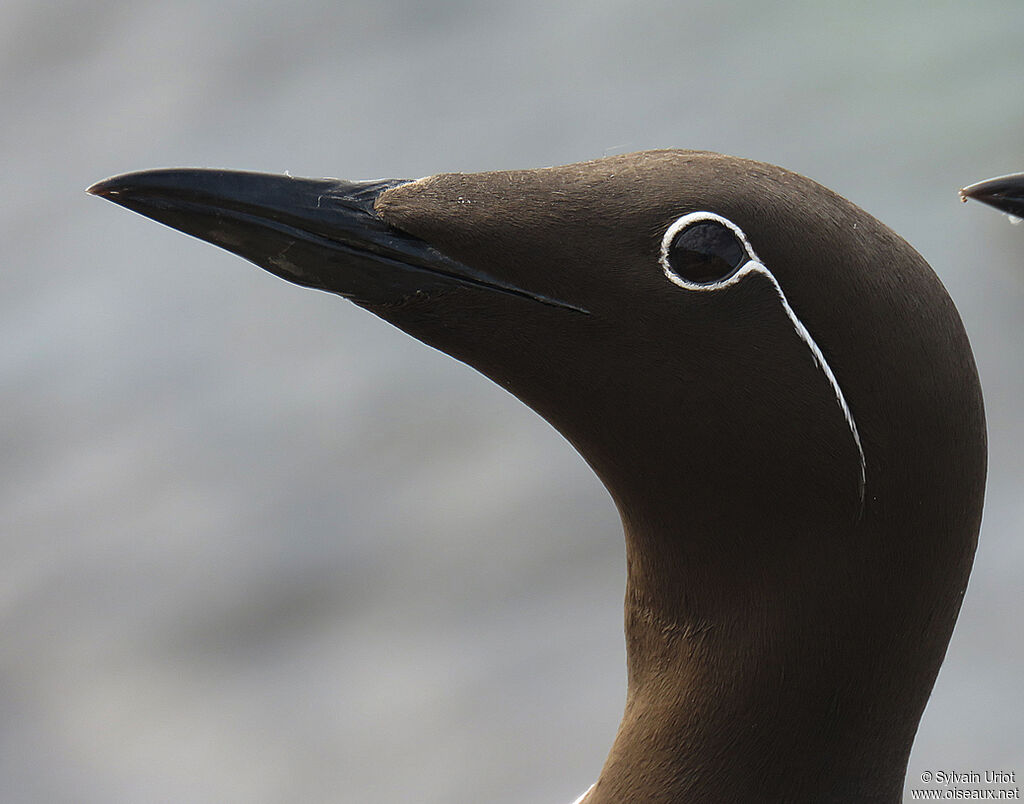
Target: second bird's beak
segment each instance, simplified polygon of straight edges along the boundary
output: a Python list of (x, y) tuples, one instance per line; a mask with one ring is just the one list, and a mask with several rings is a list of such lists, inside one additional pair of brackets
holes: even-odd
[(960, 190), (961, 199), (965, 201), (970, 198), (980, 201), (1017, 218), (1024, 218), (1024, 174), (1012, 174), (987, 180), (973, 184)]
[(393, 304), (413, 296), (469, 286), (583, 312), (578, 306), (547, 297), (449, 258), (428, 243), (388, 225), (374, 210), (378, 195), (407, 182), (400, 180), (350, 182), (333, 179), (309, 179), (249, 172), (196, 169), (166, 169), (125, 174), (94, 184), (88, 191), (186, 233), (226, 249), (291, 282), (334, 293), (368, 306)]

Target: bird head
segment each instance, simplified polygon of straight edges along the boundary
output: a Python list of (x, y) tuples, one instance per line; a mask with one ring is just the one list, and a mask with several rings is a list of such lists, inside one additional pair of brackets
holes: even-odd
[(929, 266), (909, 245), (863, 210), (809, 179), (765, 163), (696, 151), (652, 151), (538, 170), (436, 175), (415, 181), (350, 182), (225, 171), (165, 170), (123, 175), (95, 185), (90, 191), (238, 254), (290, 281), (345, 296), (406, 332), (476, 368), (539, 412), (572, 442), (608, 486), (629, 531), (674, 531), (670, 548), (680, 562), (717, 564), (740, 576), (774, 565), (879, 563), (894, 572), (920, 560), (920, 551), (956, 557), (940, 585), (961, 595), (976, 535), (985, 467), (984, 414), (972, 355), (956, 310)]
[(620, 509), (627, 537), (627, 645), (631, 685), (622, 728), (593, 796), (625, 801), (636, 791), (669, 790), (696, 801), (700, 779), (729, 780), (737, 801), (813, 790), (792, 800), (891, 799), (898, 795), (913, 735), (950, 636), (970, 570), (981, 515), (986, 457), (983, 405), (971, 350), (956, 310), (933, 271), (909, 245), (864, 211), (813, 181), (772, 165), (705, 152), (655, 151), (539, 170), (437, 175), (414, 181), (349, 182), (223, 171), (166, 170), (116, 176), (90, 191), (240, 255), (287, 280), (347, 297), (404, 331), (478, 369), (540, 413), (574, 445), (601, 477)]

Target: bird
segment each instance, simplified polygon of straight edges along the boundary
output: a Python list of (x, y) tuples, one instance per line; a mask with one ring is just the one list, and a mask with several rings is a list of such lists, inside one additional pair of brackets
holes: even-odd
[(588, 462), (617, 505), (626, 544), (625, 630), (627, 685), (623, 718), (596, 781), (577, 804), (644, 802), (899, 802), (911, 746), (965, 594), (983, 509), (987, 455), (984, 404), (972, 350), (957, 310), (932, 268), (909, 244), (868, 213), (813, 180), (772, 164), (705, 151), (659, 149), (540, 169), (437, 174), (416, 180), (345, 181), (206, 169), (164, 169), (120, 175), (95, 184), (89, 192), (228, 250), (293, 283), (337, 294), (491, 378), (552, 424)]
[(1014, 220), (1024, 219), (1024, 173), (1006, 175), (975, 183), (963, 188), (959, 192), (962, 201), (966, 203), (968, 199), (973, 198), (1004, 212)]

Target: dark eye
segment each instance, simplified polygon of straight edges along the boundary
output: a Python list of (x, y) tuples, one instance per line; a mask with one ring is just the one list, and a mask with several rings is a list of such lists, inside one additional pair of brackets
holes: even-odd
[(738, 270), (749, 258), (745, 248), (733, 231), (717, 221), (704, 220), (694, 222), (678, 232), (669, 245), (666, 254), (669, 269), (679, 277), (689, 283), (701, 285), (711, 284), (723, 280)]

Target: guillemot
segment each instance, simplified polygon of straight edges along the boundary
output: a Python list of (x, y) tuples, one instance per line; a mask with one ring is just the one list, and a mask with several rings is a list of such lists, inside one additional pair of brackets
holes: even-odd
[(906, 242), (861, 209), (809, 179), (772, 165), (701, 151), (653, 151), (539, 170), (437, 175), (414, 181), (345, 182), (227, 171), (161, 170), (116, 176), (89, 191), (231, 251), (292, 282), (342, 295), (417, 338), (479, 369), (550, 421), (593, 467), (618, 506), (626, 538), (625, 624), (628, 682), (623, 720), (598, 780), (579, 802), (898, 802), (912, 742), (957, 616), (973, 560), (984, 497), (986, 441), (982, 396), (971, 350), (956, 309), (928, 264)]
[(961, 199), (965, 202), (971, 197), (1005, 212), (1013, 220), (1018, 222), (1024, 218), (1024, 173), (1001, 176), (972, 184), (959, 190)]

